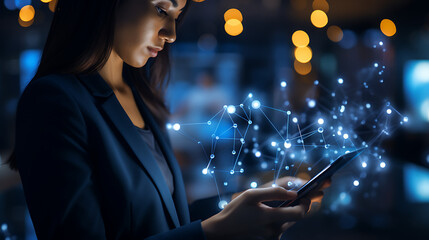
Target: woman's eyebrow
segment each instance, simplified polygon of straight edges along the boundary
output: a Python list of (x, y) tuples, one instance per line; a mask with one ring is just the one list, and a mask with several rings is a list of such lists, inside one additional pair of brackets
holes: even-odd
[[(175, 0), (170, 0), (175, 8), (176, 6), (177, 8), (178, 4), (176, 0)], [(182, 11), (185, 9), (183, 8), (178, 11)]]

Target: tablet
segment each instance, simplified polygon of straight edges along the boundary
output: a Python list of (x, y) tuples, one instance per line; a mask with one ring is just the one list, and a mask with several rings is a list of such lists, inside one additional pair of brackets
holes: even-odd
[(302, 186), (297, 192), (297, 198), (293, 200), (289, 200), (282, 203), (277, 207), (286, 206), (293, 206), (298, 205), (300, 199), (306, 196), (310, 193), (319, 189), (325, 180), (329, 179), (332, 175), (364, 151), (367, 148), (362, 148), (357, 150), (347, 153), (339, 157), (331, 163), (321, 171), (314, 177)]

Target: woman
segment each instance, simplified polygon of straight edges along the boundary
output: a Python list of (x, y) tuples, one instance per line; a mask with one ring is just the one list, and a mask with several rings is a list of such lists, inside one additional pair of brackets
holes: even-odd
[(185, 0), (59, 0), (38, 71), (21, 96), (17, 109), (15, 150), (9, 162), (19, 170), (29, 210), (39, 239), (211, 239), (264, 238), (275, 237), (304, 215), (311, 201), (307, 199), (297, 206), (277, 209), (262, 205), (261, 201), (293, 199), (297, 194), (280, 187), (248, 190), (236, 196), (221, 212), (204, 221), (191, 222), (180, 169), (173, 155), (164, 126), (168, 116), (163, 100), (164, 79), (168, 69), (168, 46), (176, 40), (176, 25), (190, 4)]

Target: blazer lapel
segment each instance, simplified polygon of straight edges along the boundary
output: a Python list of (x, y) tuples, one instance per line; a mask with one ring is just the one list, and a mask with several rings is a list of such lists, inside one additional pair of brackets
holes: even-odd
[(174, 181), (174, 186), (175, 190), (173, 195), (175, 204), (176, 204), (176, 209), (182, 225), (189, 223), (190, 219), (188, 206), (185, 189), (181, 172), (180, 167), (176, 160), (173, 152), (166, 138), (162, 133), (163, 133), (158, 124), (153, 117), (150, 111), (131, 82), (128, 82), (126, 75), (125, 78), (132, 90), (138, 107), (146, 122), (152, 130), (153, 134), (159, 145), (169, 165), (172, 172), (173, 177)]
[(103, 110), (109, 118), (130, 147), (133, 153), (135, 154), (141, 165), (146, 171), (154, 183), (166, 207), (173, 222), (176, 227), (180, 226), (177, 214), (173, 200), (162, 174), (152, 154), (148, 154), (150, 151), (146, 144), (141, 144), (142, 142), (141, 138), (124, 110), (117, 99), (112, 90), (101, 76), (97, 73), (94, 74), (78, 75), (78, 77), (90, 90), (93, 95), (97, 97), (104, 98), (104, 101), (100, 101)]

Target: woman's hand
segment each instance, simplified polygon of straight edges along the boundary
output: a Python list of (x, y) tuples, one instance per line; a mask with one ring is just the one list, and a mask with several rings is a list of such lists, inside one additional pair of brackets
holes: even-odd
[(273, 208), (261, 203), (267, 201), (282, 201), (291, 200), (297, 197), (296, 191), (289, 191), (281, 187), (270, 187), (264, 188), (250, 189), (243, 192), (229, 203), (225, 207), (221, 212), (202, 222), (202, 227), (208, 240), (217, 239), (266, 239), (277, 238), (296, 221), (304, 217), (308, 209), (311, 202), (309, 199), (305, 198), (301, 200), (299, 205), (292, 207), (287, 207)]

